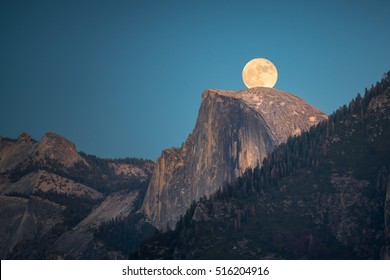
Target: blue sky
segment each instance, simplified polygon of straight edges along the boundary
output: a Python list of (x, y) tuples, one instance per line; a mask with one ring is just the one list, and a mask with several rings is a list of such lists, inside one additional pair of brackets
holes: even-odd
[(24, 130), (39, 140), (47, 130), (59, 133), (76, 144), (78, 150), (104, 157), (138, 157), (156, 159), (163, 149), (182, 144), (194, 127), (201, 100), (201, 93), (207, 88), (234, 90), (245, 89), (240, 73), (247, 61), (256, 57), (263, 57), (272, 61), (278, 69), (279, 78), (275, 88), (294, 93), (328, 114), (350, 101), (357, 93), (374, 84), (390, 69), (390, 44), (389, 27), (390, 1), (228, 1), (199, 0), (195, 1), (146, 0), (142, 1), (34, 1), (2, 0), (0, 4), (0, 135), (15, 138)]

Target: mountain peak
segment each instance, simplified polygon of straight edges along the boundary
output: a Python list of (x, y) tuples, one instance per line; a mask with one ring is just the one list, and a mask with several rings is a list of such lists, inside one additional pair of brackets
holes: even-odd
[(86, 161), (80, 156), (76, 150), (76, 146), (72, 142), (61, 136), (57, 134), (52, 132), (47, 132), (38, 143), (36, 150), (37, 159), (46, 160), (48, 159), (53, 160), (60, 162), (67, 167), (73, 166), (75, 163), (80, 161), (85, 163), (87, 165)]
[(17, 139), (18, 142), (34, 142), (34, 141), (31, 136), (31, 135), (26, 132), (24, 132), (20, 134)]
[(193, 200), (197, 200), (203, 196), (210, 196), (225, 184), (240, 176), (248, 168), (252, 168), (261, 163), (264, 158), (279, 144), (286, 141), (288, 137), (309, 129), (313, 125), (326, 118), (326, 115), (300, 98), (292, 94), (271, 88), (252, 88), (247, 90), (237, 91), (230, 91), (214, 89), (206, 89), (202, 95), (202, 102), (194, 130), (180, 149), (170, 149), (163, 152), (161, 157), (157, 161), (146, 195), (143, 205), (143, 209), (153, 225), (161, 229), (166, 229), (167, 225), (172, 228), (180, 217), (190, 205)]
[(17, 167), (21, 170), (30, 164), (34, 163), (48, 163), (50, 166), (52, 162), (59, 163), (65, 167), (71, 167), (78, 162), (82, 162), (88, 166), (88, 165), (84, 158), (76, 151), (76, 147), (72, 142), (57, 134), (52, 132), (46, 133), (38, 142), (32, 138), (29, 134), (24, 132), (16, 140), (4, 140), (0, 142), (0, 172), (4, 172), (12, 170)]
[(53, 132), (47, 132), (41, 139), (39, 142), (39, 145), (46, 148), (56, 149), (61, 148), (65, 148), (69, 150), (70, 151), (75, 151), (76, 149), (76, 145), (62, 136)]
[(274, 138), (279, 144), (283, 142), (290, 136), (299, 134), (301, 131), (308, 130), (312, 125), (316, 124), (325, 119), (327, 119), (327, 115), (297, 96), (293, 94), (273, 88), (259, 87), (255, 87), (247, 90), (233, 91), (214, 89), (207, 89), (202, 95), (202, 102), (205, 98), (224, 97), (236, 99), (259, 113), (264, 120), (269, 126), (274, 136)]

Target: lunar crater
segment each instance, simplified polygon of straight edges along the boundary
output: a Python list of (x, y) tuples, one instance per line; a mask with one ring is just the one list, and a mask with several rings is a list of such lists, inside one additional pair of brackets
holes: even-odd
[(242, 73), (242, 77), (243, 81), (247, 88), (260, 87), (265, 87), (272, 88), (276, 84), (278, 76), (277, 70), (274, 64), (270, 61), (266, 59), (262, 58), (255, 58), (248, 62), (245, 66)]

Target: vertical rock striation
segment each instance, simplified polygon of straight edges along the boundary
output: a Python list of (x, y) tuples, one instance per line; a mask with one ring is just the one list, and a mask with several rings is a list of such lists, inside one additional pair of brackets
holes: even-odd
[(298, 97), (289, 93), (270, 88), (253, 88), (248, 90), (238, 91), (227, 91), (211, 89), (205, 91), (202, 95), (202, 102), (195, 128), (181, 148), (172, 148), (165, 150), (157, 161), (143, 204), (142, 209), (153, 225), (160, 229), (174, 228), (176, 223), (193, 201), (205, 196), (209, 196), (214, 193), (225, 184), (240, 176), (247, 168), (254, 167), (258, 164), (279, 144), (286, 141), (289, 136), (300, 134), (328, 116)]

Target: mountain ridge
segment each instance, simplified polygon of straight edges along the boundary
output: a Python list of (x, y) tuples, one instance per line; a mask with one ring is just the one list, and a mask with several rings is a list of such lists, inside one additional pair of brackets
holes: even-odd
[[(76, 147), (72, 142), (57, 134), (48, 132), (38, 142), (25, 132), (16, 139), (0, 137), (0, 221), (3, 226), (0, 230), (0, 258), (23, 259), (48, 259), (67, 258), (78, 259), (125, 258), (125, 253), (113, 249), (103, 241), (98, 242), (94, 235), (94, 231), (98, 230), (103, 223), (116, 219), (123, 219), (134, 214), (143, 198), (151, 173), (154, 162), (135, 158), (113, 159), (102, 159), (76, 151)], [(142, 234), (143, 226), (133, 230), (133, 234)]]

